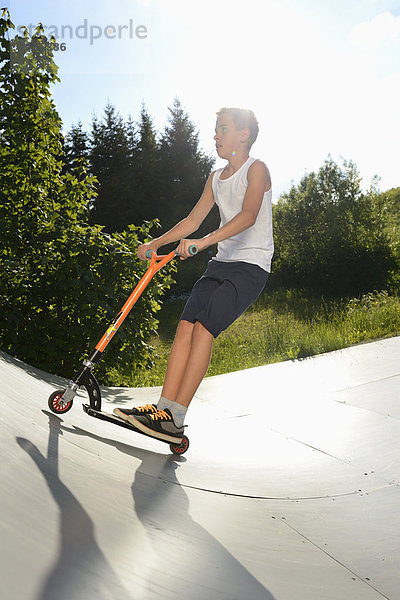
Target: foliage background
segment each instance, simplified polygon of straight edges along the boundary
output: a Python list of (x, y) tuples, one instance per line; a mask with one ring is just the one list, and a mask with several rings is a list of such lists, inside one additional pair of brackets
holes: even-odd
[[(85, 132), (79, 122), (65, 135), (50, 90), (59, 81), (51, 47), (40, 25), (31, 37), (25, 29), (22, 36), (10, 39), (13, 25), (5, 9), (0, 20), (0, 305), (1, 311), (0, 342), (2, 349), (38, 367), (70, 377), (82, 358), (92, 349), (148, 266), (136, 257), (137, 245), (165, 231), (187, 215), (198, 199), (215, 160), (200, 150), (196, 129), (177, 97), (169, 110), (170, 118), (163, 132), (157, 132), (143, 103), (137, 120), (123, 120), (113, 105), (106, 105), (103, 118), (93, 117), (91, 131)], [(397, 292), (399, 285), (400, 244), (400, 188), (380, 192), (378, 177), (365, 193), (355, 164), (344, 159), (339, 166), (329, 156), (318, 171), (306, 174), (299, 183), (280, 197), (273, 210), (276, 251), (268, 289), (297, 290), (319, 296), (348, 298), (378, 290)], [(211, 249), (177, 267), (172, 263), (154, 278), (124, 326), (107, 349), (107, 361), (118, 369), (150, 367), (154, 354), (149, 340), (158, 331), (156, 315), (165, 297), (187, 295), (215, 249)], [(219, 227), (219, 215), (215, 206), (195, 236), (201, 236)], [(107, 369), (101, 363), (97, 368), (103, 383), (107, 383)]]

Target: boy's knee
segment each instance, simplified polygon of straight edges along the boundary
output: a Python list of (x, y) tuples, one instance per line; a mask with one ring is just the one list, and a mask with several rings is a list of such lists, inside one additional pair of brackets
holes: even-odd
[(214, 339), (214, 335), (199, 321), (195, 321), (194, 327), (194, 331), (199, 334), (205, 337), (210, 337), (210, 338)]
[(193, 332), (194, 325), (195, 324), (185, 320), (180, 320), (178, 324), (177, 333), (181, 335), (184, 335), (191, 336)]

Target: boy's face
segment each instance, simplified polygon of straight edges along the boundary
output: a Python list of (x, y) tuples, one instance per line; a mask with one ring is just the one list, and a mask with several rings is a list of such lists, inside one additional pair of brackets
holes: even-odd
[(238, 154), (239, 150), (248, 149), (248, 145), (244, 142), (248, 139), (250, 132), (248, 128), (237, 130), (233, 119), (229, 114), (223, 113), (217, 119), (214, 139), (216, 143), (216, 148), (218, 155), (222, 158), (228, 159)]

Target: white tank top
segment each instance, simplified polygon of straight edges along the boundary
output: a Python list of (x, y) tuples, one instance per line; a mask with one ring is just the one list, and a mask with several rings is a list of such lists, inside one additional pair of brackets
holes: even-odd
[[(255, 224), (238, 234), (219, 242), (217, 254), (214, 259), (225, 262), (241, 261), (256, 264), (266, 271), (271, 272), (271, 263), (274, 250), (272, 223), (272, 190), (270, 189), (264, 196)], [(220, 228), (239, 213), (242, 209), (243, 202), (248, 185), (247, 176), (248, 169), (256, 159), (249, 157), (245, 163), (233, 175), (226, 179), (220, 179), (223, 168), (214, 172), (212, 184), (214, 199), (219, 209), (221, 219)]]

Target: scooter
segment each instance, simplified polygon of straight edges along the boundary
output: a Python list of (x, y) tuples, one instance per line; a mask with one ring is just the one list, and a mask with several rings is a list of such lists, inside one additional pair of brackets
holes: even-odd
[[(48, 406), (54, 414), (64, 414), (72, 408), (73, 402), (79, 388), (85, 387), (89, 398), (89, 404), (83, 404), (83, 411), (90, 416), (98, 418), (132, 430), (143, 435), (148, 435), (115, 415), (101, 411), (101, 394), (98, 382), (91, 371), (100, 360), (106, 348), (155, 274), (172, 259), (179, 255), (175, 249), (168, 254), (159, 256), (154, 252), (148, 250), (145, 255), (150, 261), (149, 267), (137, 285), (96, 346), (89, 358), (84, 360), (73, 378), (69, 383), (67, 388), (54, 391), (48, 399)], [(189, 444), (189, 438), (185, 435), (181, 438), (165, 435), (165, 439), (159, 440), (170, 444), (170, 450), (175, 454), (180, 455), (187, 451)], [(199, 248), (195, 245), (191, 245), (188, 252), (192, 255), (197, 254)]]

